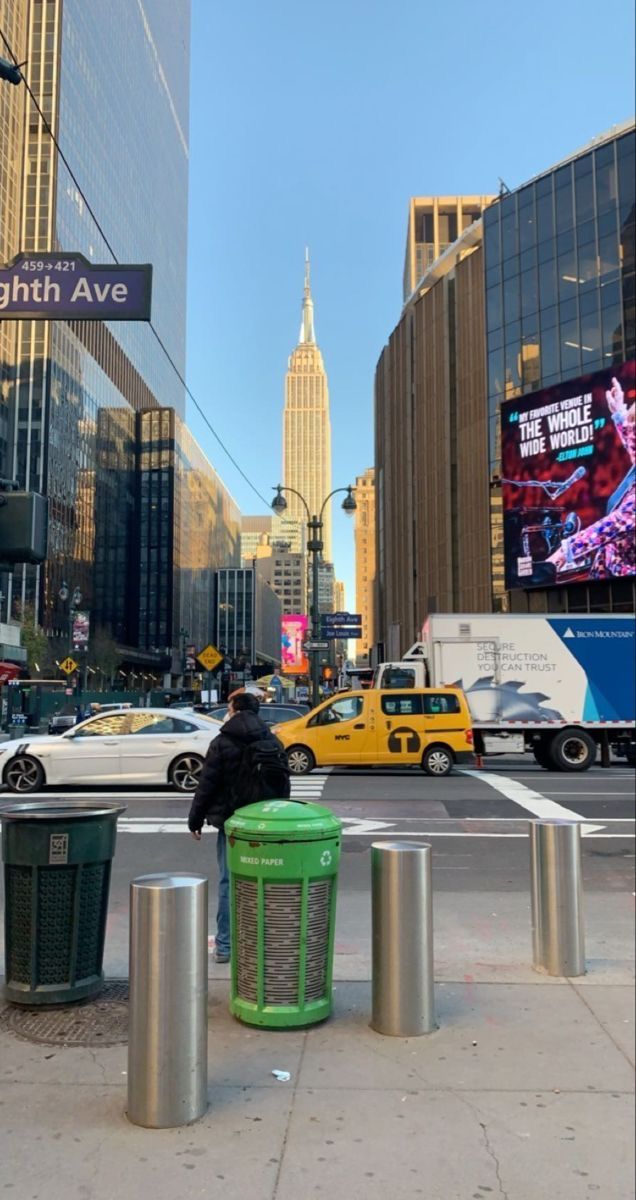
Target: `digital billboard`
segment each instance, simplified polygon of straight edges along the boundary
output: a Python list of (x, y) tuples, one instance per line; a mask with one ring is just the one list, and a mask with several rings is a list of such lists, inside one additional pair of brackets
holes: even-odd
[(502, 403), (501, 409), (502, 489), (506, 588), (528, 588), (636, 575), (635, 520), (636, 496), (636, 360)]
[(308, 619), (306, 615), (299, 614), (297, 615), (286, 615), (281, 618), (281, 654), (282, 672), (286, 674), (303, 675), (309, 673), (309, 665), (304, 646), (308, 631)]

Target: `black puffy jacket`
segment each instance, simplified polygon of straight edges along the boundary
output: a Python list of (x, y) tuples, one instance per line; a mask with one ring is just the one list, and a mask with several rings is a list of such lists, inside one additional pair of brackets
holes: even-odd
[(218, 829), (223, 828), (225, 822), (242, 803), (233, 793), (233, 783), (239, 770), (244, 749), (254, 742), (269, 738), (278, 743), (268, 726), (255, 714), (249, 711), (240, 711), (225, 722), (219, 734), (211, 743), (204, 762), (199, 782), (192, 802), (188, 820), (190, 832), (199, 832), (207, 821)]

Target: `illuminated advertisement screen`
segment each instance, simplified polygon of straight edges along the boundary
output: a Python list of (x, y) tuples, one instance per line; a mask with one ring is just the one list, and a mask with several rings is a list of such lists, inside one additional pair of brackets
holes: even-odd
[(307, 638), (308, 626), (308, 619), (306, 615), (286, 615), (281, 618), (281, 660), (283, 673), (296, 675), (307, 674), (309, 670), (309, 665), (304, 645)]
[(636, 575), (635, 531), (636, 475), (636, 360), (506, 402), (501, 405), (502, 488), (506, 585), (509, 590)]

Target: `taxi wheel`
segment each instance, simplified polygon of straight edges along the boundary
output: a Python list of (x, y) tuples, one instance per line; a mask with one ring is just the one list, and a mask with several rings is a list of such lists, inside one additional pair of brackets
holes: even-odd
[(449, 749), (441, 745), (428, 746), (423, 756), (421, 766), (425, 773), (431, 776), (440, 777), (446, 776), (452, 771), (454, 760), (452, 753)]
[(31, 756), (23, 754), (16, 757), (9, 762), (4, 773), (4, 781), (9, 790), (23, 795), (39, 791), (42, 787), (45, 781), (44, 771), (39, 762)]
[(303, 746), (293, 746), (287, 752), (287, 757), (290, 773), (294, 775), (304, 775), (310, 773), (316, 765), (314, 756), (310, 750)]
[(203, 765), (201, 757), (195, 754), (183, 754), (172, 763), (169, 773), (169, 782), (181, 792), (190, 793), (196, 790)]

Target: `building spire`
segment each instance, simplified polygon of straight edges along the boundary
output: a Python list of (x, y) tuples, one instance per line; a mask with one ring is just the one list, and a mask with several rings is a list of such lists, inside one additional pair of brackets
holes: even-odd
[(315, 344), (314, 318), (313, 315), (313, 301), (311, 296), (310, 275), (310, 265), (309, 250), (307, 246), (305, 249), (305, 264), (304, 291), (301, 327), (299, 341), (300, 344)]

